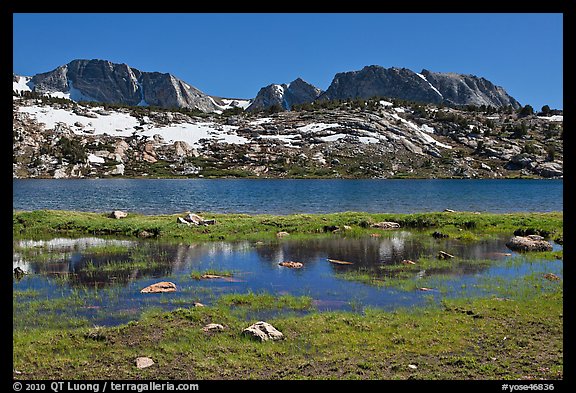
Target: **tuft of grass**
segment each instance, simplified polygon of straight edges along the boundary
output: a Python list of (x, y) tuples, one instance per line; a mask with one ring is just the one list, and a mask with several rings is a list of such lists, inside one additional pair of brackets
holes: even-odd
[(266, 293), (255, 293), (250, 291), (250, 292), (243, 294), (225, 294), (219, 297), (217, 301), (217, 305), (222, 306), (226, 306), (243, 307), (254, 310), (275, 310), (279, 309), (302, 310), (309, 310), (313, 309), (313, 305), (312, 298), (308, 296), (298, 296), (286, 295), (276, 296)]
[(202, 279), (204, 275), (213, 275), (225, 277), (232, 277), (233, 274), (232, 271), (227, 270), (207, 269), (206, 270), (200, 271), (192, 271), (191, 274), (191, 278), (198, 280)]

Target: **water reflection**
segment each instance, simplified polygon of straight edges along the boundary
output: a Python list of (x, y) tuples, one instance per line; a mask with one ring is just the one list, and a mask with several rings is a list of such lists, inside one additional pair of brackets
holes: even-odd
[[(437, 277), (454, 277), (449, 286), (456, 289), (476, 278), (494, 275), (519, 274), (517, 269), (493, 269), (490, 263), (478, 263), (478, 260), (503, 260), (519, 254), (511, 253), (505, 246), (508, 237), (471, 242), (464, 242), (453, 239), (434, 239), (430, 236), (406, 231), (384, 232), (381, 237), (351, 239), (339, 237), (304, 240), (282, 240), (265, 244), (250, 242), (228, 243), (224, 242), (167, 244), (156, 241), (123, 241), (93, 238), (71, 239), (56, 239), (49, 241), (20, 241), (14, 243), (13, 268), (19, 267), (28, 273), (22, 280), (13, 282), (13, 289), (23, 291), (33, 288), (44, 293), (47, 298), (66, 295), (81, 287), (90, 297), (90, 291), (99, 291), (95, 298), (85, 300), (82, 312), (88, 313), (100, 323), (116, 323), (123, 318), (116, 313), (125, 313), (129, 319), (145, 306), (157, 306), (169, 309), (179, 306), (190, 306), (196, 301), (210, 306), (221, 294), (232, 293), (258, 292), (311, 296), (318, 309), (354, 309), (358, 304), (388, 308), (423, 304), (426, 300), (425, 296), (440, 296), (439, 292), (423, 293), (390, 286), (381, 287), (364, 282), (346, 279), (340, 273), (361, 272), (376, 276), (393, 276), (393, 272), (405, 259), (417, 261), (424, 258), (435, 260), (438, 251), (445, 251), (457, 257), (456, 262), (434, 264), (407, 271), (409, 280), (428, 280)], [(140, 294), (141, 289), (157, 281), (173, 281), (179, 290), (172, 294), (155, 295)], [(231, 271), (232, 278), (222, 279), (198, 280), (192, 277), (193, 272), (209, 271)], [(278, 265), (285, 261), (301, 262), (304, 266), (298, 270)], [(546, 265), (555, 267), (551, 271), (561, 274), (562, 261), (552, 261)], [(349, 265), (332, 264), (328, 259), (353, 262)], [(100, 308), (107, 310), (106, 316), (97, 313)]]

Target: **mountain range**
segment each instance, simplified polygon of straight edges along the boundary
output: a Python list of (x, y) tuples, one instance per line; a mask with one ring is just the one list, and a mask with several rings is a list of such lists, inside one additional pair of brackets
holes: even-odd
[(252, 111), (265, 110), (275, 106), (288, 111), (294, 105), (326, 100), (366, 99), (376, 97), (403, 99), (417, 102), (461, 106), (466, 105), (521, 108), (520, 103), (501, 88), (484, 78), (471, 75), (432, 72), (424, 69), (420, 73), (404, 68), (386, 68), (376, 65), (367, 66), (358, 71), (336, 73), (328, 89), (324, 91), (300, 78), (289, 83), (271, 84), (260, 89), (254, 98), (238, 100), (212, 96), (169, 73), (145, 72), (124, 64), (118, 64), (105, 60), (95, 59), (91, 60), (79, 59), (60, 66), (51, 71), (26, 77), (13, 74), (14, 90), (26, 90), (68, 98), (74, 101), (90, 101), (138, 106), (155, 106), (165, 108), (186, 108), (199, 110), (203, 112), (219, 112), (235, 106)]

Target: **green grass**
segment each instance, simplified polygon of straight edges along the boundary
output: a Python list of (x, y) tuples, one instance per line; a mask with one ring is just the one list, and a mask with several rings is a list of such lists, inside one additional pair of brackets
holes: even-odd
[[(338, 312), (313, 312), (303, 315), (282, 315), (266, 320), (284, 334), (285, 340), (262, 343), (241, 335), (242, 329), (257, 321), (240, 317), (223, 304), (213, 307), (183, 308), (168, 312), (149, 310), (138, 320), (116, 327), (81, 326), (64, 330), (52, 329), (36, 330), (18, 329), (13, 332), (13, 368), (23, 373), (14, 378), (27, 380), (42, 379), (266, 379), (345, 379), (384, 380), (407, 379), (442, 380), (514, 380), (537, 379), (554, 380), (563, 378), (563, 294), (561, 285), (557, 285), (553, 291), (541, 293), (516, 301), (498, 301), (491, 298), (446, 300), (440, 305), (401, 309), (391, 312), (369, 308), (362, 313)], [(155, 361), (155, 366), (140, 370), (133, 365), (137, 356), (149, 356)], [(221, 323), (225, 330), (217, 333), (207, 333), (201, 330), (207, 323)]]
[(206, 270), (200, 271), (192, 271), (190, 275), (193, 279), (198, 280), (202, 279), (204, 275), (215, 275), (223, 277), (232, 277), (233, 274), (232, 271), (227, 270), (207, 269)]
[(250, 292), (245, 294), (225, 294), (219, 297), (217, 304), (232, 307), (243, 307), (254, 310), (272, 309), (309, 310), (313, 309), (312, 297), (306, 296), (301, 296), (297, 297), (290, 295), (275, 296), (267, 293), (257, 293)]
[[(55, 236), (82, 236), (88, 235), (111, 236), (126, 238), (137, 238), (144, 230), (154, 238), (161, 238), (167, 241), (204, 241), (227, 240), (277, 241), (276, 233), (281, 231), (288, 232), (291, 238), (305, 238), (323, 236), (367, 236), (373, 233), (386, 233), (381, 229), (370, 228), (372, 224), (382, 221), (393, 221), (399, 223), (403, 229), (417, 229), (433, 231), (440, 229), (452, 237), (464, 240), (475, 240), (482, 236), (491, 236), (504, 233), (512, 234), (516, 229), (535, 228), (549, 232), (553, 238), (563, 235), (563, 212), (544, 213), (476, 214), (472, 212), (442, 212), (402, 214), (347, 212), (328, 214), (294, 214), (282, 216), (271, 215), (221, 214), (201, 213), (205, 219), (216, 219), (216, 225), (189, 227), (176, 222), (178, 217), (183, 217), (185, 213), (170, 215), (143, 215), (129, 212), (128, 217), (119, 220), (108, 218), (106, 213), (42, 210), (37, 211), (13, 211), (13, 239), (36, 238)], [(325, 228), (332, 226), (341, 228), (345, 225), (352, 227), (334, 234)]]
[[(358, 306), (357, 312), (318, 312), (309, 297), (277, 296), (266, 293), (247, 293), (212, 296), (212, 306), (193, 308), (185, 298), (175, 300), (170, 304), (184, 307), (168, 312), (149, 307), (141, 310), (139, 319), (120, 326), (95, 328), (76, 310), (115, 294), (90, 288), (67, 290), (62, 280), (61, 295), (49, 300), (45, 293), (29, 290), (13, 292), (13, 369), (22, 372), (13, 377), (24, 380), (47, 379), (189, 379), (353, 379), (376, 380), (416, 379), (435, 380), (516, 380), (535, 379), (554, 380), (563, 379), (563, 279), (551, 281), (533, 272), (515, 279), (493, 278), (478, 281), (477, 288), (491, 293), (490, 297), (444, 298), (440, 305), (432, 300), (426, 306), (402, 308), (391, 312)], [(513, 234), (514, 230), (532, 228), (549, 232), (552, 239), (563, 235), (563, 213), (476, 214), (469, 212), (447, 213), (391, 214), (347, 213), (275, 216), (271, 215), (201, 214), (207, 219), (216, 218), (216, 226), (189, 227), (176, 224), (177, 215), (148, 216), (133, 214), (122, 220), (108, 219), (106, 213), (45, 211), (13, 212), (13, 234), (15, 239), (95, 235), (134, 239), (144, 230), (165, 241), (183, 242), (224, 240), (283, 241), (276, 238), (277, 231), (290, 232), (290, 239), (333, 236), (360, 237), (376, 233), (387, 236), (395, 232), (370, 228), (371, 223), (394, 220), (404, 229), (426, 237), (436, 230), (463, 241)], [(415, 291), (419, 285), (434, 288), (442, 297), (449, 279), (441, 274), (416, 281), (412, 278), (420, 269), (430, 271), (471, 264), (481, 267), (493, 261), (456, 259), (444, 260), (423, 257), (416, 260), (417, 265), (383, 265), (378, 269), (343, 273), (342, 278)], [(285, 334), (283, 341), (259, 343), (243, 336), (241, 330), (256, 321), (253, 315), (272, 315), (267, 321)], [(167, 256), (158, 252), (151, 258), (156, 242), (148, 240), (138, 245), (149, 249), (129, 248), (126, 261), (135, 264), (166, 261)], [(522, 257), (535, 264), (564, 255), (556, 251), (544, 253), (525, 253)], [(150, 356), (157, 364), (139, 371), (133, 364), (137, 356)], [(209, 334), (201, 329), (208, 323), (221, 323), (226, 330)], [(325, 226), (352, 227), (335, 234), (325, 230)], [(521, 259), (510, 258), (500, 263), (515, 266)], [(302, 313), (273, 312), (278, 310), (306, 311)], [(192, 300), (195, 289), (193, 284), (188, 290)], [(93, 255), (102, 256), (97, 248)]]

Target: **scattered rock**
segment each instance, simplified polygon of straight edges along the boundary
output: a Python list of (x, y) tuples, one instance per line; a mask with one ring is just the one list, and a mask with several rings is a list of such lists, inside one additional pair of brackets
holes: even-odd
[(128, 214), (127, 213), (122, 211), (116, 210), (117, 211), (113, 211), (109, 216), (110, 218), (119, 219), (127, 217)]
[(281, 232), (276, 233), (276, 237), (281, 238), (287, 236), (289, 236), (289, 233), (284, 231), (279, 231)]
[(188, 213), (182, 220), (178, 220), (178, 222), (182, 222), (183, 221), (190, 224), (197, 225), (212, 225), (216, 224), (216, 220), (214, 219), (206, 220), (202, 217), (196, 214), (190, 213)]
[(371, 227), (375, 228), (384, 229), (395, 229), (400, 228), (400, 224), (395, 222), (380, 222), (372, 225)]
[(552, 273), (547, 273), (543, 275), (543, 277), (551, 281), (556, 281), (560, 280), (560, 277)]
[(436, 231), (432, 233), (432, 237), (437, 238), (435, 239), (444, 238), (448, 238), (449, 236), (449, 235), (441, 233), (441, 232)]
[(182, 224), (186, 224), (184, 225), (190, 226), (191, 224), (191, 223), (185, 220), (181, 217), (177, 217), (177, 223)]
[(506, 244), (508, 248), (514, 251), (552, 251), (552, 245), (547, 241), (540, 236), (536, 235), (529, 235), (527, 236), (515, 236), (510, 239)]
[(243, 335), (247, 335), (262, 342), (270, 340), (280, 340), (284, 338), (284, 335), (269, 323), (262, 321), (260, 321), (244, 329), (242, 332)]
[(13, 273), (17, 280), (20, 280), (23, 276), (27, 274), (25, 271), (18, 266), (19, 267), (14, 268)]
[(142, 293), (157, 293), (174, 292), (178, 289), (177, 288), (175, 284), (171, 282), (160, 282), (153, 284), (145, 288), (140, 291)]
[(154, 236), (154, 234), (145, 230), (140, 230), (142, 231), (138, 232), (138, 237), (141, 238), (149, 238)]
[(332, 259), (328, 259), (328, 261), (335, 264), (344, 265), (349, 265), (354, 264), (351, 262), (344, 261)]
[(153, 360), (151, 358), (147, 357), (137, 357), (135, 361), (136, 367), (139, 369), (141, 369), (149, 367), (155, 364)]
[(209, 323), (202, 328), (203, 331), (208, 332), (215, 332), (222, 331), (224, 330), (224, 326), (220, 324), (214, 323)]
[(302, 268), (303, 266), (304, 265), (300, 262), (288, 261), (284, 261), (286, 262), (280, 262), (279, 265), (282, 266), (290, 268)]
[(449, 254), (443, 251), (439, 251), (438, 254), (438, 259), (442, 259), (442, 260), (454, 258), (454, 255)]

